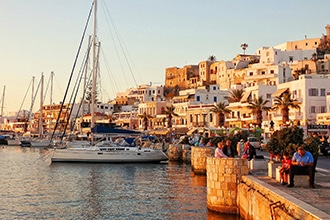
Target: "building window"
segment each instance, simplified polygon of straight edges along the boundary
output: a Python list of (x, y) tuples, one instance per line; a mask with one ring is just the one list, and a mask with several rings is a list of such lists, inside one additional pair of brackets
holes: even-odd
[(320, 96), (326, 96), (326, 89), (322, 88), (320, 90)]
[(271, 94), (266, 94), (266, 98), (269, 99), (271, 99)]
[(309, 96), (318, 96), (318, 89), (314, 88), (310, 88), (312, 89), (309, 89)]
[(319, 113), (326, 113), (326, 106), (321, 106), (320, 109), (321, 112)]
[(213, 116), (211, 112), (209, 115), (209, 122), (213, 122)]
[(249, 72), (249, 76), (253, 76), (253, 72)]
[(197, 100), (199, 103), (200, 99), (200, 96), (197, 96), (196, 98), (196, 102)]
[(316, 107), (315, 106), (311, 106), (311, 113), (316, 113)]
[(194, 116), (190, 115), (190, 123), (194, 122), (193, 121), (193, 117)]
[(216, 102), (217, 102), (217, 98), (218, 97), (214, 96), (213, 101)]
[(289, 56), (289, 62), (293, 62), (293, 56)]
[(274, 70), (270, 70), (270, 73), (273, 74), (274, 74)]
[(293, 90), (292, 93), (292, 98), (297, 98), (297, 90)]

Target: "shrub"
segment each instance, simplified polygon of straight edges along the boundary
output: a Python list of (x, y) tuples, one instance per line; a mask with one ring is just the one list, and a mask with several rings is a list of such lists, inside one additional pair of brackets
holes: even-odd
[(269, 153), (279, 155), (281, 156), (285, 151), (287, 151), (292, 155), (290, 150), (290, 152), (288, 151), (289, 149), (293, 149), (298, 145), (300, 145), (304, 143), (303, 136), (303, 129), (302, 129), (297, 126), (291, 126), (293, 127), (284, 128), (280, 130), (274, 132), (270, 140), (266, 145), (266, 149)]

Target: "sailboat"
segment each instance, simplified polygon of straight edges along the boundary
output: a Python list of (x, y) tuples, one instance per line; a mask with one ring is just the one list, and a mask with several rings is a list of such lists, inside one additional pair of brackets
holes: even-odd
[[(38, 133), (37, 137), (30, 137), (30, 141), (29, 139), (30, 145), (32, 147), (50, 147), (51, 143), (51, 141), (49, 135), (50, 131), (48, 131), (48, 135), (45, 134), (44, 127), (44, 122), (43, 124), (44, 118), (43, 110), (44, 98), (44, 75), (42, 72), (41, 76), (40, 85), (41, 89), (40, 94), (40, 107), (38, 121)], [(51, 87), (52, 87), (54, 86), (52, 84), (53, 82), (54, 72), (51, 72), (50, 80), (51, 82)], [(52, 102), (52, 89), (53, 88), (51, 88), (50, 101), (50, 108), (51, 110)], [(49, 126), (49, 130), (51, 128), (50, 124)], [(51, 123), (51, 119), (49, 120), (50, 122), (48, 123)], [(50, 114), (51, 116), (51, 112), (50, 110)]]
[(155, 149), (151, 147), (146, 148), (142, 146), (142, 141), (139, 141), (142, 134), (138, 131), (100, 126), (95, 126), (94, 121), (94, 108), (96, 89), (96, 64), (95, 60), (96, 30), (96, 19), (97, 1), (94, 0), (93, 10), (94, 8), (94, 23), (92, 44), (93, 48), (92, 50), (93, 54), (92, 71), (92, 91), (91, 114), (92, 115), (91, 124), (92, 137), (96, 134), (102, 134), (106, 139), (95, 144), (93, 141), (89, 144), (84, 143), (82, 144), (78, 144), (74, 142), (68, 143), (64, 149), (54, 148), (51, 153), (50, 156), (52, 162), (69, 162), (92, 163), (157, 163), (168, 160), (167, 155), (160, 149)]

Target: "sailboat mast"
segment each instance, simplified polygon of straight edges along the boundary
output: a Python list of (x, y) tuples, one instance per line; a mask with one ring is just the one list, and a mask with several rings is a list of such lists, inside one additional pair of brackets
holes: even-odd
[(4, 86), (2, 100), (1, 111), (1, 115), (0, 116), (3, 116), (4, 106), (5, 92), (5, 90), (6, 86)]
[(47, 132), (51, 133), (52, 127), (53, 118), (52, 115), (52, 107), (53, 99), (52, 101), (53, 91), (53, 81), (54, 73), (52, 70), (51, 75), (51, 87), (50, 100), (50, 104), (49, 119), (49, 131)]
[(92, 72), (92, 92), (91, 111), (91, 128), (93, 128), (95, 124), (95, 117), (94, 113), (96, 90), (96, 75), (97, 77), (96, 70), (96, 32), (97, 22), (96, 18), (97, 10), (97, 0), (94, 0), (94, 24), (93, 35), (92, 44), (93, 42), (92, 49)]
[(42, 117), (43, 111), (43, 91), (44, 87), (43, 89), (44, 83), (44, 76), (42, 72), (41, 77), (41, 84), (40, 99), (40, 107), (39, 122), (39, 137), (41, 138), (43, 134), (43, 115)]

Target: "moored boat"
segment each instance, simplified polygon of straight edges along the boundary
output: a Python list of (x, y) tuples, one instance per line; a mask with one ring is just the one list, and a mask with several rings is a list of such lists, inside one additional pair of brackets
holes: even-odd
[(156, 149), (136, 147), (116, 147), (112, 146), (108, 147), (99, 147), (96, 146), (92, 147), (84, 148), (62, 149), (54, 149), (51, 155), (51, 162), (71, 162), (94, 163), (157, 163), (168, 160), (168, 158), (164, 152), (160, 150)]
[(93, 133), (103, 134), (106, 138), (103, 140), (93, 145), (87, 142), (70, 142), (67, 144), (65, 149), (54, 148), (50, 157), (52, 162), (72, 162), (95, 163), (157, 163), (168, 160), (167, 155), (160, 149), (153, 148), (152, 146), (147, 148), (142, 146), (141, 137), (141, 133), (137, 131), (117, 128), (112, 128), (100, 126), (95, 126), (92, 130)]

